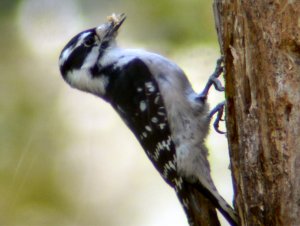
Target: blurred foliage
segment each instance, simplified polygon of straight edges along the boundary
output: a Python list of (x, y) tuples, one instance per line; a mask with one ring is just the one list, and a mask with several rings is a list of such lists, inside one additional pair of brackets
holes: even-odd
[(143, 42), (152, 42), (156, 45), (166, 46), (169, 48), (173, 48), (191, 46), (197, 43), (205, 43), (216, 44), (216, 36), (215, 27), (213, 19), (212, 6), (212, 1), (208, 0), (161, 0), (157, 1), (147, 0), (117, 0), (113, 1), (105, 0), (103, 2), (104, 8), (101, 7), (97, 0), (81, 0), (80, 3), (85, 16), (88, 20), (92, 19), (94, 24), (98, 20), (102, 21), (105, 20), (98, 15), (109, 15), (113, 12), (125, 12), (127, 16), (129, 30), (133, 37), (143, 40)]
[(19, 3), (20, 2), (22, 1), (20, 0), (1, 0), (0, 3), (0, 17), (7, 15), (8, 16), (12, 13), (13, 13), (16, 7)]
[[(137, 14), (142, 18), (139, 18), (141, 28), (148, 29), (143, 32), (136, 32), (147, 36), (154, 40), (158, 40), (173, 45), (173, 48), (178, 45), (192, 45), (201, 42), (211, 42), (215, 41), (214, 36), (215, 33), (214, 28), (213, 20), (210, 8), (211, 2), (206, 0), (191, 0), (187, 1), (181, 0), (164, 0), (162, 1), (144, 1), (143, 6), (142, 13)], [(136, 4), (140, 2), (139, 0), (135, 0)], [(138, 13), (136, 9), (135, 13)]]
[[(68, 135), (63, 120), (64, 115), (59, 115), (56, 109), (57, 102), (59, 97), (55, 83), (51, 83), (49, 77), (58, 75), (58, 68), (49, 70), (48, 64), (57, 66), (58, 51), (54, 57), (50, 54), (36, 57), (31, 50), (24, 43), (16, 25), (17, 15), (21, 1), (0, 0), (0, 28), (1, 32), (0, 43), (1, 52), (0, 57), (0, 197), (0, 225), (6, 226), (19, 225), (37, 226), (42, 225), (72, 225), (67, 219), (73, 219), (74, 209), (72, 201), (65, 193), (62, 185), (57, 183), (56, 175), (61, 173), (56, 167), (61, 152), (65, 148), (64, 138)], [(161, 0), (157, 1), (149, 0), (80, 0), (78, 4), (84, 18), (94, 24), (95, 18), (105, 20), (98, 15), (107, 15), (117, 10), (126, 12), (130, 20), (129, 33), (143, 42), (155, 43), (157, 45), (172, 48), (195, 44), (201, 42), (215, 42), (214, 24), (212, 18), (211, 1), (199, 0)], [(110, 225), (104, 218), (105, 225)]]
[[(56, 180), (53, 173), (55, 171), (54, 164), (58, 151), (64, 146), (61, 138), (64, 129), (58, 116), (53, 107), (57, 97), (53, 92), (49, 91), (52, 87), (45, 84), (39, 84), (37, 78), (41, 76), (49, 76), (38, 64), (34, 63), (36, 60), (22, 44), (22, 38), (16, 34), (17, 28), (15, 24), (14, 13), (9, 14), (5, 11), (6, 14), (0, 22), (1, 35), (0, 44), (1, 51), (0, 60), (0, 165), (0, 225), (6, 226), (15, 225), (57, 225), (61, 221), (61, 217), (66, 214), (69, 208), (68, 202), (62, 193), (60, 185), (56, 185)], [(14, 4), (5, 4), (11, 8)], [(50, 222), (42, 222), (45, 220)]]

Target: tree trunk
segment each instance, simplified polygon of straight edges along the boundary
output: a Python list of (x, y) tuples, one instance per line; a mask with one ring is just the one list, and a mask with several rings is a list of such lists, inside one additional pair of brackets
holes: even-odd
[(300, 0), (214, 0), (214, 10), (217, 30), (222, 53), (225, 58), (225, 89), (227, 103), (226, 120), (232, 170), (235, 187), (235, 205), (240, 218), (241, 225), (285, 225), (300, 225)]

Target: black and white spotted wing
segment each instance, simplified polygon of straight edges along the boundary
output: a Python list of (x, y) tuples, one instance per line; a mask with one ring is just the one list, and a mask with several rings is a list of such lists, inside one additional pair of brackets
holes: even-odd
[(159, 89), (158, 85), (152, 76), (148, 68), (143, 61), (137, 58), (124, 67), (123, 66), (122, 71), (116, 69), (109, 78), (113, 79), (112, 86), (108, 87), (107, 92), (107, 97), (114, 107), (137, 138), (148, 156), (156, 168), (160, 173), (167, 183), (174, 187), (177, 179), (176, 164), (176, 156), (175, 147), (171, 137), (170, 129), (168, 125), (166, 112), (162, 98)]

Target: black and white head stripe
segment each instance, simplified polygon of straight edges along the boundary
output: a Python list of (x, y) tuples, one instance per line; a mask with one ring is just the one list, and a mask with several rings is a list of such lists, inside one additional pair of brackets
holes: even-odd
[(80, 69), (83, 66), (84, 62), (88, 60), (87, 57), (91, 52), (97, 41), (99, 42), (99, 40), (96, 34), (94, 29), (92, 29), (82, 32), (70, 40), (70, 41), (65, 47), (62, 52), (60, 56), (59, 63), (61, 72), (63, 76), (66, 76), (68, 72), (76, 69)]
[(113, 43), (116, 36), (119, 28), (125, 20), (125, 14), (117, 15), (113, 14), (113, 15), (109, 17), (107, 22), (99, 26), (82, 32), (72, 38), (62, 51), (59, 60), (59, 64), (62, 75), (66, 77), (68, 72), (75, 69), (79, 69), (86, 66), (86, 67), (96, 63), (96, 59), (99, 59), (99, 55), (95, 60), (93, 57), (91, 62), (89, 58), (91, 51), (95, 51), (95, 48), (97, 48), (97, 54), (101, 54), (109, 45)]
[(115, 38), (119, 28), (125, 19), (125, 15), (112, 15), (107, 23), (91, 29), (83, 31), (70, 40), (61, 53), (59, 60), (60, 71), (65, 81), (75, 88), (95, 94), (102, 97), (105, 93), (108, 82), (108, 77), (99, 73), (95, 76), (95, 71), (100, 71), (101, 67), (100, 60), (105, 53), (107, 49), (113, 47), (115, 44)]

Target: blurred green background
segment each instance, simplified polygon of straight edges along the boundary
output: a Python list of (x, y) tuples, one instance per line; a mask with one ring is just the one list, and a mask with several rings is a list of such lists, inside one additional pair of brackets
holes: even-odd
[[(62, 48), (71, 37), (82, 30), (99, 25), (113, 12), (126, 12), (127, 18), (118, 39), (121, 46), (148, 49), (167, 56), (177, 62), (188, 74), (196, 90), (200, 90), (210, 73), (214, 70), (215, 62), (219, 55), (212, 13), (212, 1), (206, 0), (80, 0), (76, 1), (68, 0), (0, 0), (0, 174), (0, 226), (94, 226), (133, 225), (154, 226), (187, 225), (186, 219), (174, 193), (163, 181), (148, 160), (133, 136), (109, 106), (98, 98), (70, 89), (60, 77), (58, 66), (58, 57)], [(228, 166), (226, 139), (212, 132), (207, 142), (211, 150), (212, 169), (219, 189), (230, 203), (232, 194)], [(223, 95), (213, 92), (209, 97), (212, 105), (223, 99)]]

